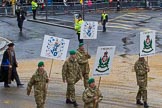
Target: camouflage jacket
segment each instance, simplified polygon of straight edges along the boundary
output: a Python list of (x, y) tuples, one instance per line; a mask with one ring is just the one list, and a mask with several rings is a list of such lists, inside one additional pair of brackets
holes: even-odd
[[(95, 103), (94, 97), (97, 96), (98, 96), (98, 102), (100, 102), (103, 98), (101, 91), (98, 89), (97, 88), (93, 89), (89, 87), (89, 88), (86, 89), (83, 93), (82, 97), (84, 104), (84, 108), (94, 108), (94, 103)], [(98, 103), (96, 103), (96, 107), (95, 108), (98, 108), (99, 107)]]
[(27, 92), (30, 92), (32, 88), (33, 85), (34, 87), (34, 94), (36, 95), (38, 93), (42, 92), (46, 92), (46, 83), (48, 83), (48, 78), (47, 73), (45, 70), (43, 75), (39, 75), (38, 70), (38, 68), (35, 73), (31, 78), (27, 86)]
[(67, 81), (67, 83), (75, 84), (75, 83), (81, 79), (81, 71), (78, 63), (76, 59), (73, 59), (69, 57), (65, 62), (63, 65), (62, 72), (62, 77), (63, 81)]
[(138, 60), (138, 62), (137, 60), (134, 66), (134, 67), (136, 74), (137, 81), (137, 85), (141, 86), (145, 86), (146, 88), (147, 84), (147, 75), (149, 68), (149, 67), (146, 61), (143, 62)]
[(78, 49), (77, 48), (77, 53), (76, 54), (78, 63), (79, 63), (82, 73), (89, 73), (90, 71), (89, 62), (88, 64), (88, 59), (89, 59), (92, 57), (84, 51), (82, 51)]

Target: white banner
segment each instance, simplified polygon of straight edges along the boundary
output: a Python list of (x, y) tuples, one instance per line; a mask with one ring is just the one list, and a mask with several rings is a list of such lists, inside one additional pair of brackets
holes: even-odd
[(93, 76), (99, 76), (108, 75), (110, 72), (112, 66), (113, 56), (114, 58), (115, 48), (117, 47), (113, 46), (100, 46), (99, 48), (98, 46), (96, 57), (95, 63), (94, 67)]
[(97, 32), (98, 26), (98, 22), (90, 21), (84, 21), (84, 22), (81, 27), (81, 30), (80, 39), (97, 39)]
[(41, 52), (41, 56), (43, 57), (55, 59), (60, 60), (65, 60), (66, 58), (68, 48), (69, 44), (69, 40), (65, 39), (52, 36), (45, 35), (44, 38), (44, 39)]
[(147, 31), (145, 32), (140, 32), (140, 57), (143, 57), (153, 55), (155, 54), (155, 33), (156, 35), (155, 31)]

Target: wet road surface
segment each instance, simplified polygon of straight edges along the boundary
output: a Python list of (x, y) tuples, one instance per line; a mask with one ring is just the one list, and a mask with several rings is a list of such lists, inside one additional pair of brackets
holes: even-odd
[[(162, 16), (160, 11), (145, 11), (143, 12), (135, 12), (119, 14), (117, 13), (113, 14), (112, 12), (110, 15), (110, 20), (107, 26), (107, 32), (105, 33), (102, 32), (102, 28), (100, 25), (99, 27), (97, 40), (86, 40), (85, 43), (88, 43), (88, 49), (91, 55), (95, 55), (98, 46), (114, 45), (117, 47), (116, 51), (116, 55), (121, 55), (122, 58), (127, 54), (138, 54), (139, 48), (139, 32), (145, 30), (157, 30), (156, 39), (156, 52), (159, 53), (162, 51), (162, 40), (161, 36), (162, 20), (161, 16)], [(76, 34), (74, 30), (65, 28), (48, 25), (27, 21), (24, 22), (24, 28), (21, 34), (17, 26), (16, 18), (10, 18), (0, 17), (0, 36), (6, 38), (11, 41), (15, 42), (15, 48), (18, 60), (27, 59), (40, 59), (40, 51), (42, 46), (43, 38), (45, 34), (56, 36), (68, 39), (70, 39), (70, 43), (69, 50), (78, 48), (78, 43)], [(142, 108), (134, 105), (135, 96), (137, 89), (135, 82), (133, 84), (129, 83), (129, 87), (125, 82), (120, 81), (117, 83), (112, 80), (111, 84), (104, 84), (100, 87), (104, 92), (104, 99), (101, 104), (101, 108)], [(33, 93), (31, 93), (31, 96), (26, 96), (26, 86), (28, 79), (30, 78), (22, 75), (22, 80), (25, 84), (24, 88), (18, 88), (14, 86), (17, 84), (11, 84), (12, 88), (8, 89), (4, 88), (2, 82), (0, 85), (0, 108), (35, 108), (34, 98), (33, 97)], [(49, 108), (72, 108), (72, 105), (65, 105), (65, 98), (66, 84), (63, 84), (60, 75), (58, 78), (54, 77), (56, 79), (52, 80), (49, 86), (49, 90), (48, 95), (46, 107)], [(151, 103), (150, 108), (160, 108), (162, 101), (160, 97), (160, 91), (154, 88), (150, 88), (150, 92), (151, 96), (157, 97), (158, 101), (154, 98), (149, 101)], [(83, 89), (82, 82), (79, 82), (76, 87), (77, 95), (77, 99), (79, 104), (79, 108), (83, 108), (83, 103), (81, 97)], [(73, 22), (73, 16), (69, 15), (61, 16), (54, 16), (49, 18), (54, 19), (63, 19), (68, 21), (66, 22)], [(87, 15), (85, 19), (89, 20), (93, 18), (94, 21), (99, 21), (101, 15), (97, 14)], [(128, 66), (124, 64), (125, 69), (121, 70), (125, 72), (124, 70), (128, 70)], [(121, 75), (121, 78), (125, 78), (127, 73)], [(65, 23), (65, 25), (68, 25), (72, 26), (72, 23)], [(41, 16), (37, 18), (42, 19), (44, 17)], [(55, 23), (55, 21), (51, 20), (51, 23)], [(117, 76), (120, 78), (118, 74), (114, 74)], [(153, 91), (157, 91), (155, 95)], [(125, 80), (131, 80), (130, 78)], [(132, 77), (134, 78), (131, 74), (130, 76)], [(32, 17), (28, 17), (29, 19)], [(117, 71), (121, 71), (120, 69)], [(120, 94), (124, 94), (123, 96)]]

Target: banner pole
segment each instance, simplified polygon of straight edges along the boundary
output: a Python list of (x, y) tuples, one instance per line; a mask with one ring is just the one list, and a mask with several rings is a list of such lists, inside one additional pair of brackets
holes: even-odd
[(147, 65), (148, 63), (148, 55), (147, 57)]
[(51, 74), (53, 63), (54, 60), (52, 58), (52, 61), (49, 74), (49, 79)]
[(87, 54), (88, 52), (88, 39), (87, 41)]
[[(99, 79), (98, 88), (97, 86), (98, 90), (99, 90), (101, 79), (101, 75)], [(97, 101), (94, 101), (94, 105), (93, 108), (96, 108), (97, 103), (95, 102)], [(97, 91), (97, 97), (99, 95)]]
[(101, 80), (101, 76), (100, 76), (98, 85), (98, 89), (99, 89)]
[[(54, 60), (52, 58), (52, 61), (49, 74), (48, 78), (50, 78), (52, 69), (53, 63)], [(48, 88), (48, 84), (50, 83), (47, 83), (46, 88), (47, 90)], [(48, 80), (48, 82), (49, 82), (49, 81)]]

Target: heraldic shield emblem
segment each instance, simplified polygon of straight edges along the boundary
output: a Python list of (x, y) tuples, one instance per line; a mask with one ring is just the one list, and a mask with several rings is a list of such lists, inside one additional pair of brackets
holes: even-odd
[(80, 38), (83, 39), (97, 39), (97, 32), (98, 26), (98, 22), (90, 21), (84, 21), (84, 22), (81, 27), (81, 33)]
[(99, 46), (97, 49), (96, 58), (93, 71), (93, 76), (102, 76), (109, 75), (110, 71), (112, 67), (112, 63), (115, 52), (115, 48), (117, 47), (113, 46)]
[(101, 56), (98, 62), (98, 66), (96, 70), (96, 71), (101, 72), (107, 72), (105, 71), (109, 70), (109, 65), (110, 57), (108, 56), (108, 52), (106, 52), (108, 51), (104, 52), (104, 54), (102, 58)]
[(45, 34), (44, 39), (41, 52), (41, 56), (43, 57), (55, 59), (61, 60), (65, 60), (66, 58), (66, 56), (69, 44), (69, 40), (57, 37), (46, 35)]
[(145, 41), (144, 39), (143, 45), (144, 43), (144, 47), (142, 51), (143, 52), (148, 53), (152, 51), (153, 51), (152, 44), (152, 38), (151, 40), (149, 35), (148, 34)]

